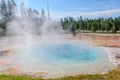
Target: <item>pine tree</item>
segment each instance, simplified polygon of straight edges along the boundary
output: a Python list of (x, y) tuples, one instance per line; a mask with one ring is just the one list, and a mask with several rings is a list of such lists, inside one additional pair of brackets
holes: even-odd
[(1, 19), (6, 20), (8, 16), (7, 8), (5, 0), (1, 0), (0, 9)]
[(12, 18), (16, 17), (16, 13), (15, 15), (16, 11), (16, 5), (14, 1), (12, 0), (11, 1), (9, 0), (7, 2), (8, 15), (8, 16), (11, 20)]

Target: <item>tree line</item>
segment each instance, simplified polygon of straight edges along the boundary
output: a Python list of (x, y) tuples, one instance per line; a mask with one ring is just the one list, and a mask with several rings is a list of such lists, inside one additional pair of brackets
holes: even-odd
[[(41, 11), (35, 10), (37, 9), (26, 8), (25, 4), (23, 3), (18, 7), (14, 1), (15, 0), (0, 0), (0, 32), (5, 32), (6, 30), (6, 24), (12, 20), (16, 18), (18, 21), (21, 18), (30, 20), (34, 21), (36, 27), (39, 27), (43, 25), (45, 20), (46, 20), (47, 16), (46, 18), (44, 10), (43, 8)], [(102, 17), (94, 19), (87, 18), (83, 18), (81, 15), (78, 19), (76, 19), (72, 17), (66, 17), (62, 19), (60, 19), (60, 22), (64, 30), (71, 30), (71, 31), (73, 30), (78, 31), (76, 30), (81, 30), (85, 32), (90, 32), (88, 31), (97, 32), (106, 32), (110, 33), (108, 32), (117, 33), (115, 32), (120, 31), (120, 17), (116, 17), (112, 18), (114, 17), (104, 18)]]
[[(80, 16), (77, 20), (72, 17), (66, 17), (60, 20), (61, 23), (63, 27), (63, 29), (68, 30), (73, 30), (71, 29), (73, 26), (75, 30), (81, 30), (87, 32), (87, 31), (90, 32), (88, 31), (95, 32), (106, 32), (111, 33), (109, 32), (113, 33), (117, 33), (115, 32), (120, 31), (120, 17), (116, 17), (112, 18), (113, 17), (105, 18), (102, 17), (94, 19), (86, 18), (82, 18), (82, 16)], [(72, 27), (71, 26), (72, 23)]]
[(45, 16), (45, 12), (44, 9), (42, 9), (39, 11), (35, 9), (29, 8), (28, 9), (24, 3), (19, 4), (21, 5), (19, 6), (17, 6), (15, 2), (13, 1), (15, 0), (0, 0), (0, 34), (1, 32), (5, 33), (6, 29), (6, 27), (7, 23), (13, 20), (14, 19), (18, 20), (22, 19), (34, 21), (32, 22), (35, 23), (35, 26), (41, 26), (45, 23), (43, 22), (48, 18)]
[(0, 0), (0, 29), (5, 29), (7, 27), (5, 26), (7, 22), (11, 19), (14, 14), (14, 12), (13, 12), (15, 8), (16, 5), (14, 1), (13, 0), (9, 0), (5, 1), (6, 0)]

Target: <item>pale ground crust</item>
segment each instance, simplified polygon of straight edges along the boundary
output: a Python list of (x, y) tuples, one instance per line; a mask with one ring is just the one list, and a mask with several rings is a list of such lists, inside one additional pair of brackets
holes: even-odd
[[(64, 41), (76, 42), (76, 41), (79, 41), (80, 43), (86, 43), (90, 45), (93, 45), (93, 46), (98, 46), (103, 49), (106, 50), (109, 59), (116, 67), (118, 64), (120, 64), (120, 59), (117, 58), (115, 57), (116, 56), (116, 54), (120, 54), (120, 35), (119, 34), (81, 34), (76, 36), (76, 37), (71, 35), (62, 35), (57, 38), (59, 40), (60, 39)], [(14, 52), (14, 48), (16, 48), (17, 47), (10, 44), (13, 44), (13, 43), (16, 44), (17, 43), (17, 41), (13, 41), (13, 38), (9, 38), (10, 39), (10, 41), (8, 40), (6, 44), (6, 41), (3, 40), (7, 40), (4, 37), (2, 41), (4, 43), (0, 45), (1, 48), (1, 50), (7, 50), (7, 53), (5, 55), (10, 56)], [(8, 74), (8, 75), (30, 75), (31, 73), (28, 74), (27, 72), (23, 72), (19, 66), (12, 66), (7, 69), (6, 70), (1, 72), (1, 74), (3, 73), (3, 74)], [(35, 76), (35, 77), (41, 77), (45, 75), (48, 73), (45, 71), (36, 72), (36, 73), (34, 73), (32, 76)], [(9, 65), (10, 63), (6, 61), (0, 61), (0, 65)], [(41, 37), (37, 37), (36, 40), (38, 39), (38, 40), (40, 39), (40, 40), (43, 40), (43, 43), (44, 41), (46, 42), (45, 40), (48, 40), (47, 38), (49, 37), (48, 37), (41, 39)], [(3, 47), (3, 46), (6, 46), (6, 47)], [(10, 45), (7, 44), (9, 43)], [(11, 42), (12, 40), (13, 42)], [(11, 42), (11, 43), (8, 42)], [(36, 44), (37, 44), (37, 41)], [(24, 41), (23, 41), (24, 42)], [(22, 42), (21, 42), (22, 43)], [(12, 51), (13, 50), (13, 51)]]

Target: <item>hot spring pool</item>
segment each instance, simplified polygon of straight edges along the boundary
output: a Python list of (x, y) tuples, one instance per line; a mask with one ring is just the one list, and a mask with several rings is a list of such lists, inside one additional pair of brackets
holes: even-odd
[(49, 73), (44, 77), (52, 78), (50, 77), (59, 77), (72, 75), (76, 75), (82, 73), (98, 73), (105, 72), (113, 68), (113, 64), (110, 62), (109, 61), (105, 51), (104, 50), (100, 48), (77, 43), (46, 43), (48, 44), (31, 45), (33, 46), (28, 48), (30, 49), (28, 49), (25, 47), (20, 48), (20, 50), (16, 51), (16, 55), (15, 53), (10, 60), (12, 61), (11, 65), (15, 65), (20, 66), (23, 70), (31, 72), (45, 71)]

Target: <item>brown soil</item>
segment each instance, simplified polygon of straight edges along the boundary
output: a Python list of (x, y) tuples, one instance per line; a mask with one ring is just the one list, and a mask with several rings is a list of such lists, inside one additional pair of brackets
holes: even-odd
[(101, 46), (112, 47), (120, 47), (120, 36), (96, 36), (92, 38), (92, 44), (97, 46)]
[(112, 47), (120, 47), (120, 34), (82, 34), (80, 35), (75, 36), (77, 37), (71, 36), (69, 35), (67, 39), (70, 39), (68, 40), (72, 39), (85, 40), (86, 40), (92, 44), (92, 45), (99, 46)]

